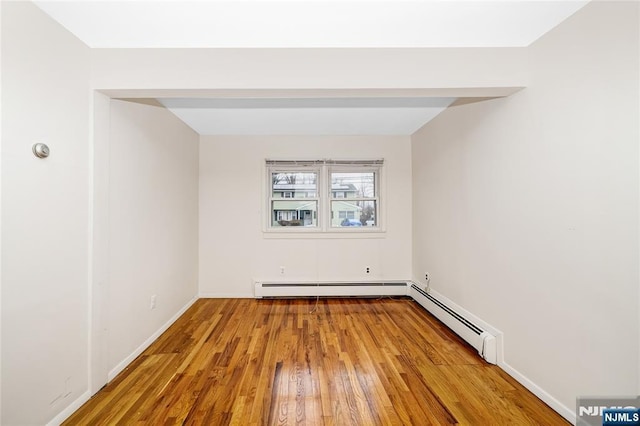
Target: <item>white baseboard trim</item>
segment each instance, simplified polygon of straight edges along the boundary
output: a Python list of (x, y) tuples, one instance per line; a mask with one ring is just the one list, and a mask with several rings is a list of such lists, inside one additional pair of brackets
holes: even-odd
[(59, 426), (86, 402), (92, 397), (91, 393), (88, 389), (86, 392), (81, 395), (51, 420), (45, 426)]
[(508, 374), (521, 384), (569, 422), (574, 425), (576, 424), (576, 414), (574, 411), (563, 404), (528, 378), (502, 360), (498, 365), (501, 368)]
[(198, 296), (192, 299), (164, 324), (128, 356), (114, 367), (108, 374), (108, 382), (112, 381), (117, 375), (121, 372), (145, 350), (163, 333), (190, 307), (198, 300)]

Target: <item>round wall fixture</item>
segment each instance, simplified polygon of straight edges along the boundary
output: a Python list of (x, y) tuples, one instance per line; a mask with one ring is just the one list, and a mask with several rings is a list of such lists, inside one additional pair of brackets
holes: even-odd
[(49, 156), (50, 152), (49, 147), (45, 144), (41, 143), (37, 143), (33, 145), (32, 150), (35, 156), (39, 158), (45, 158)]

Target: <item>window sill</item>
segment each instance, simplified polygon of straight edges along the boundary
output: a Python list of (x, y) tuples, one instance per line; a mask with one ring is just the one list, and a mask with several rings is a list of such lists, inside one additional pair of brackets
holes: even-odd
[(285, 230), (275, 229), (263, 230), (263, 238), (268, 239), (377, 239), (386, 238), (386, 230), (379, 228), (374, 229), (360, 229), (356, 230), (350, 229), (333, 229), (325, 231), (319, 229), (297, 230)]

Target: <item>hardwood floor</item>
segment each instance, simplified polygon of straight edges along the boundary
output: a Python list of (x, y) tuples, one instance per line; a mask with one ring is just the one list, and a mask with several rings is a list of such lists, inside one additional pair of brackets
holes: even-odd
[(151, 425), (278, 425), (295, 424), (318, 425), (439, 425), (446, 424), (489, 425), (568, 425), (561, 417), (496, 366), (485, 363), (474, 350), (410, 299), (321, 299), (313, 313), (316, 299), (261, 300), (249, 299), (201, 299), (124, 371), (68, 419), (64, 425), (146, 424)]

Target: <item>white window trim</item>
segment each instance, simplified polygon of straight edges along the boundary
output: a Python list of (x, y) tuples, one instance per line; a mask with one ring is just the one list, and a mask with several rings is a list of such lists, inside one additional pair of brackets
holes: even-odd
[[(263, 163), (264, 172), (263, 177), (266, 181), (264, 185), (263, 204), (266, 211), (261, 214), (265, 236), (276, 238), (304, 238), (308, 237), (321, 238), (350, 238), (380, 238), (386, 231), (384, 219), (386, 208), (384, 204), (385, 194), (383, 159), (369, 160), (268, 160)], [(304, 200), (317, 201), (317, 227), (274, 227), (271, 222), (272, 208), (272, 201), (283, 200), (283, 198), (273, 198), (272, 173), (297, 171), (318, 173), (316, 197), (309, 197)], [(330, 177), (332, 172), (343, 172), (370, 171), (375, 173), (376, 197), (366, 198), (333, 198)], [(376, 201), (376, 226), (348, 227), (340, 227), (332, 226), (331, 219), (331, 204), (333, 200), (346, 201)]]

